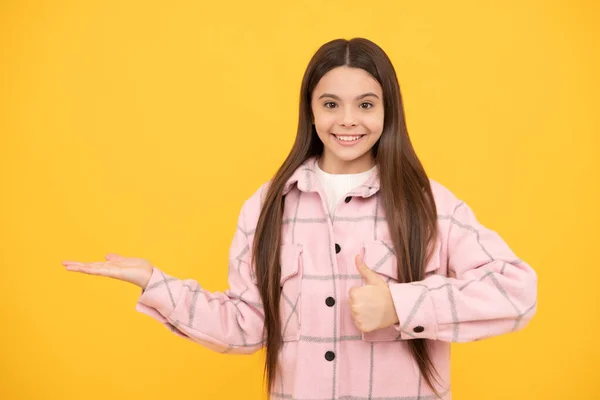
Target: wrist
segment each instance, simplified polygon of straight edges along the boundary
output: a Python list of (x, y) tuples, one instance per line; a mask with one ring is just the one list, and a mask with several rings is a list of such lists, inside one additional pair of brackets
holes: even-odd
[(393, 299), (389, 286), (387, 286), (387, 293), (388, 311), (389, 315), (390, 325), (394, 325), (399, 324), (399, 320), (398, 316)]
[(144, 270), (144, 273), (140, 280), (137, 284), (142, 290), (142, 293), (146, 289), (151, 279), (153, 271), (153, 269), (149, 269), (151, 270)]

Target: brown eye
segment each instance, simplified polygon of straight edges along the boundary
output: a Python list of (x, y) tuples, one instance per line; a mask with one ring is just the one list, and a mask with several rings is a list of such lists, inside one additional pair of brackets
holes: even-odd
[[(365, 102), (361, 104), (360, 107), (365, 109), (369, 109), (373, 107), (373, 104), (366, 102)], [(367, 107), (362, 107), (365, 106)]]
[(336, 105), (337, 107), (336, 103), (332, 102), (326, 102), (325, 104), (324, 102), (324, 106), (327, 108), (331, 108), (330, 109), (335, 107)]

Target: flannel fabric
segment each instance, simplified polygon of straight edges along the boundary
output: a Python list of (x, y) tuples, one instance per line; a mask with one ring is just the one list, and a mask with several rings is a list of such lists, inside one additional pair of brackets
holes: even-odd
[[(273, 388), (272, 398), (293, 400), (434, 399), (408, 349), (409, 341), (420, 337), (428, 340), (434, 365), (441, 378), (438, 388), (444, 400), (450, 400), (450, 343), (469, 342), (520, 330), (525, 327), (535, 314), (537, 295), (537, 276), (531, 266), (519, 259), (497, 233), (478, 222), (471, 208), (438, 182), (430, 179), (437, 207), (439, 236), (433, 257), (426, 266), (426, 277), (418, 282), (398, 283), (396, 258), (380, 200), (378, 171), (376, 167), (364, 184), (349, 192), (330, 215), (323, 192), (315, 173), (316, 158), (312, 157), (297, 169), (286, 185), (281, 252), (281, 311), (283, 343), (279, 359), (280, 370)], [(194, 279), (178, 279), (154, 267), (150, 282), (139, 298), (136, 309), (163, 323), (176, 334), (218, 352), (250, 355), (263, 347), (263, 308), (250, 259), (250, 252), (267, 181), (242, 206), (229, 254), (228, 273), (228, 289), (222, 292), (208, 292)], [(354, 324), (348, 304), (349, 288), (364, 284), (354, 264), (355, 254), (362, 254), (367, 265), (388, 280), (400, 324), (367, 333), (360, 332)]]

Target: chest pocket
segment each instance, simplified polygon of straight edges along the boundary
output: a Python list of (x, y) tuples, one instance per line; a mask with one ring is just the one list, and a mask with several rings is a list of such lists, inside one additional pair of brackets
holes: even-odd
[(288, 244), (280, 246), (281, 273), (281, 278), (280, 283), (281, 287), (280, 310), (282, 335), (283, 341), (298, 341), (300, 335), (301, 317), (302, 269), (302, 245), (298, 244)]
[[(393, 250), (393, 245), (391, 241), (379, 240), (375, 240), (364, 243), (364, 259), (365, 263), (369, 268), (383, 277), (388, 284), (399, 283), (397, 267), (397, 258)], [(391, 326), (368, 332), (362, 332), (362, 340), (371, 342), (400, 340), (400, 331), (395, 328), (395, 326)], [(439, 269), (439, 243), (437, 243), (432, 256), (428, 264), (426, 265), (425, 276), (429, 276)]]

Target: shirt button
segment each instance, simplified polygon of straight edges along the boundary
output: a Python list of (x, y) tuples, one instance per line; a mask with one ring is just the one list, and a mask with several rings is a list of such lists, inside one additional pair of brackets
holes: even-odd
[(424, 327), (422, 326), (416, 326), (413, 330), (414, 332), (419, 333), (423, 332), (424, 331)]
[(332, 307), (335, 303), (335, 299), (332, 297), (327, 297), (325, 302), (328, 307)]
[(345, 198), (345, 203), (349, 203), (351, 201), (352, 197), (350, 196), (349, 196)]
[(328, 361), (333, 361), (335, 357), (335, 353), (331, 351), (327, 351), (325, 354), (325, 359)]
[(336, 253), (340, 253), (341, 249), (340, 245), (336, 243), (335, 245), (335, 249)]

